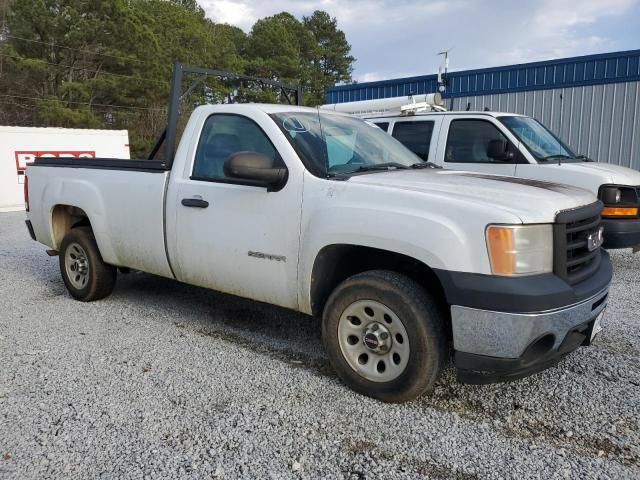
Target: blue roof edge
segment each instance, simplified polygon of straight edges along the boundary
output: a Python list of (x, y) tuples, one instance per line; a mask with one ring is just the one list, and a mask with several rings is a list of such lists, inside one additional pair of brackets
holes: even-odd
[[(586, 55), (510, 65), (457, 71), (452, 71), (448, 73), (449, 78), (453, 78), (468, 75), (501, 72), (519, 69), (537, 68), (555, 65), (561, 65), (598, 60), (605, 60), (633, 56), (640, 56), (640, 49)], [(406, 77), (368, 82), (341, 85), (330, 87), (325, 90), (325, 94), (371, 87), (383, 87), (406, 83), (433, 80), (437, 78), (436, 73), (418, 76)], [(537, 85), (524, 87), (500, 89), (506, 92), (514, 91), (537, 90), (566, 87), (581, 85), (589, 85), (611, 83), (617, 83), (632, 80), (639, 79), (640, 75), (629, 75), (619, 77), (561, 83), (550, 85)], [(447, 97), (474, 96), (481, 94), (500, 93), (493, 88), (482, 93), (458, 92), (446, 95)]]

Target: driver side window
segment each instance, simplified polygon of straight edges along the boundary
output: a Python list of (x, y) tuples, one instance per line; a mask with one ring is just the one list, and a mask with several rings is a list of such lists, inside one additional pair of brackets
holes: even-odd
[(227, 176), (224, 171), (224, 163), (231, 155), (241, 152), (256, 152), (271, 158), (274, 162), (274, 166), (281, 166), (282, 162), (278, 155), (276, 150), (266, 135), (258, 125), (248, 118), (239, 115), (215, 114), (208, 117), (204, 126), (196, 153), (193, 171), (193, 177), (197, 179), (237, 183), (237, 179)]
[(505, 136), (491, 123), (485, 120), (463, 119), (458, 119), (451, 122), (447, 139), (445, 154), (445, 162), (456, 163), (511, 163), (513, 162), (498, 161), (488, 156), (488, 152), (492, 143), (501, 142), (510, 147), (510, 144)]

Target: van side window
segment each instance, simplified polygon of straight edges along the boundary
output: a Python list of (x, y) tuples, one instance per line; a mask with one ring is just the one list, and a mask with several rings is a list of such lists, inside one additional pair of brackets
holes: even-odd
[(434, 125), (434, 121), (408, 121), (406, 122), (396, 122), (394, 127), (392, 136), (398, 140), (423, 160), (426, 161), (428, 160), (430, 146)]
[(515, 163), (512, 161), (497, 161), (488, 157), (487, 152), (492, 141), (498, 141), (505, 142), (510, 145), (507, 139), (490, 121), (470, 119), (458, 119), (451, 122), (447, 139), (445, 153), (445, 162), (458, 163)]
[(390, 122), (373, 122), (373, 123), (384, 131), (386, 132), (388, 131), (389, 123)]
[(224, 162), (232, 155), (239, 152), (257, 152), (273, 159), (274, 164), (282, 164), (277, 151), (261, 128), (251, 119), (239, 115), (219, 114), (212, 114), (205, 122), (199, 142), (196, 153), (193, 171), (194, 178), (234, 183), (238, 180), (227, 176), (224, 172)]

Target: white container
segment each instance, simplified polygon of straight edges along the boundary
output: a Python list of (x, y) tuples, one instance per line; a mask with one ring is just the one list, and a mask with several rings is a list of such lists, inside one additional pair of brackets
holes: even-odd
[(55, 128), (13, 127), (0, 126), (0, 212), (24, 210), (23, 186), (24, 182), (24, 172), (27, 164), (37, 157), (100, 157), (130, 159), (128, 134), (127, 130), (99, 130)]

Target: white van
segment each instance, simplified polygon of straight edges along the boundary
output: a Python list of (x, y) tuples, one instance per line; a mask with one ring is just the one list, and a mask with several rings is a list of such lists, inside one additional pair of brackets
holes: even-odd
[(479, 112), (465, 111), (447, 112), (440, 106), (441, 102), (438, 94), (431, 94), (419, 99), (408, 97), (326, 105), (321, 108), (355, 114), (372, 122), (397, 139), (424, 160), (445, 168), (511, 176), (577, 186), (592, 191), (605, 205), (602, 214), (605, 231), (605, 248), (630, 248), (640, 251), (640, 172), (629, 168), (594, 161), (576, 153), (543, 125), (533, 118), (516, 114), (485, 111)]

